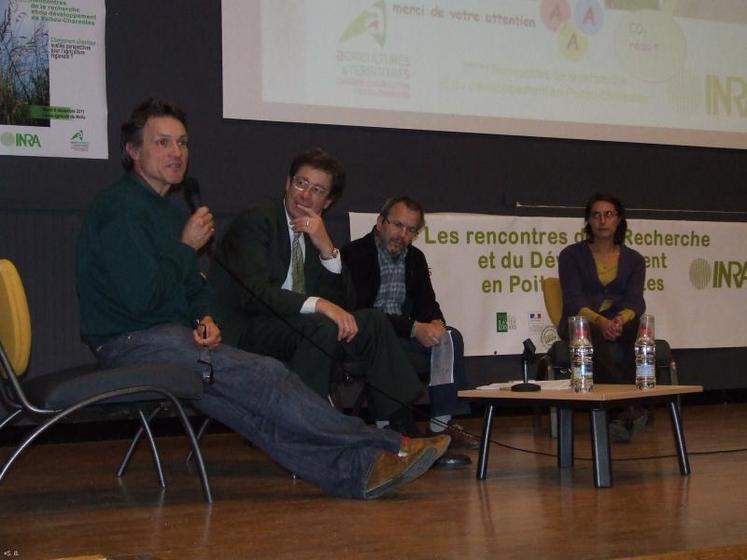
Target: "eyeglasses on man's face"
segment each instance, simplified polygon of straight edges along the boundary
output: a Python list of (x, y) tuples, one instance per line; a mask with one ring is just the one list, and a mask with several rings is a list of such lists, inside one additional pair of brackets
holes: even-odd
[(602, 219), (602, 218), (606, 219), (610, 219), (618, 216), (618, 212), (609, 210), (605, 211), (592, 211), (590, 214), (590, 219), (598, 221)]
[(294, 176), (292, 179), (292, 186), (300, 192), (310, 191), (312, 195), (322, 199), (329, 194), (329, 190), (324, 186), (317, 184), (312, 184), (307, 178), (300, 176)]
[(388, 217), (384, 216), (383, 221), (389, 224), (393, 227), (399, 230), (404, 232), (413, 237), (417, 235), (419, 231), (419, 228), (410, 226), (398, 221), (390, 221)]

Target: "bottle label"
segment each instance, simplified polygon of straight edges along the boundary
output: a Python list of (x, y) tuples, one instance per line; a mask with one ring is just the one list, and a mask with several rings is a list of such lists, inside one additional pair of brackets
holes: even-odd
[(653, 378), (655, 375), (655, 368), (653, 364), (640, 364), (636, 366), (636, 377), (645, 378)]
[(580, 364), (572, 367), (572, 377), (577, 379), (588, 378), (592, 378), (592, 369), (589, 365), (585, 364)]

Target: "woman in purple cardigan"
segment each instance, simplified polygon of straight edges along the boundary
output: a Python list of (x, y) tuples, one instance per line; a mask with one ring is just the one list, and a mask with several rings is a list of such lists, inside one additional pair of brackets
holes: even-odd
[[(645, 277), (645, 261), (638, 252), (625, 246), (624, 241), (627, 228), (624, 205), (614, 196), (597, 193), (586, 203), (585, 214), (586, 240), (567, 247), (559, 254), (559, 273), (563, 296), (563, 315), (559, 327), (560, 337), (568, 341), (567, 317), (577, 315), (585, 316), (589, 321), (594, 354), (593, 358), (594, 378), (596, 382), (634, 384), (635, 378), (634, 343), (637, 336), (639, 318), (645, 311), (643, 292)], [(640, 411), (627, 410), (610, 424), (614, 439), (627, 439), (620, 429), (624, 424), (628, 440), (631, 434), (645, 425), (647, 417)], [(616, 362), (610, 350), (609, 342), (618, 342), (622, 346), (623, 358), (621, 363)]]

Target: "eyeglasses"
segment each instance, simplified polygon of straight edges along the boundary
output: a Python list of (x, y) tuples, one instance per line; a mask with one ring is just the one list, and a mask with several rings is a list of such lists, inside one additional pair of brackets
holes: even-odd
[(607, 219), (618, 216), (618, 212), (609, 210), (607, 211), (594, 211), (590, 213), (590, 219), (599, 221), (603, 217)]
[(408, 226), (401, 222), (397, 221), (393, 222), (388, 219), (388, 217), (384, 216), (383, 221), (389, 224), (395, 228), (401, 230), (414, 237), (418, 234), (419, 228)]
[(299, 176), (294, 176), (292, 179), (292, 185), (300, 192), (305, 192), (310, 189), (311, 194), (317, 197), (321, 198), (329, 194), (329, 190), (326, 188), (318, 184), (312, 184), (307, 178)]

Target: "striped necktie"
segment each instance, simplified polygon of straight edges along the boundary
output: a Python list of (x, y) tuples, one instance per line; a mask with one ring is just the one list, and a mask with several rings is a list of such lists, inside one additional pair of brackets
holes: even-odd
[(296, 232), (293, 236), (291, 260), (292, 291), (303, 294), (305, 293), (304, 264), (302, 247), (303, 239), (302, 233)]

